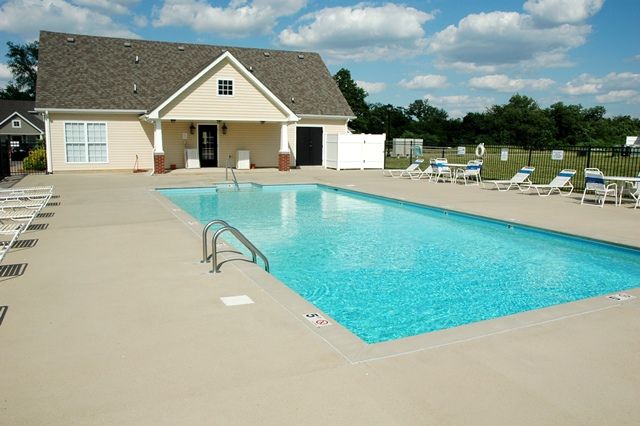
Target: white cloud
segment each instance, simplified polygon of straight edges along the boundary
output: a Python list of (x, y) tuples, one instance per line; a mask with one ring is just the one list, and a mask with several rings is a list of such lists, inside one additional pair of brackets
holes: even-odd
[(552, 80), (547, 78), (533, 79), (512, 79), (503, 74), (495, 74), (479, 77), (474, 77), (469, 80), (469, 86), (473, 88), (493, 90), (501, 92), (516, 92), (524, 89), (533, 90), (545, 90), (550, 88), (555, 82)]
[(388, 3), (382, 6), (372, 6), (362, 3), (354, 6), (326, 8), (302, 17), (297, 28), (288, 28), (279, 33), (279, 40), (282, 45), (291, 48), (320, 50), (328, 57), (340, 60), (366, 60), (389, 59), (415, 55), (421, 52), (425, 45), (424, 32), (422, 25), (433, 18), (433, 15), (407, 6)]
[(565, 84), (565, 86), (560, 89), (563, 93), (571, 95), (600, 94), (602, 95), (611, 92), (618, 92), (632, 90), (636, 90), (640, 85), (640, 74), (637, 73), (625, 72), (620, 73), (612, 72), (602, 77), (596, 77), (589, 74), (583, 74)]
[(585, 43), (591, 27), (587, 25), (575, 25), (565, 24), (553, 26), (539, 26), (531, 15), (503, 11), (468, 15), (456, 25), (451, 25), (434, 35), (428, 42), (428, 51), (437, 55), (437, 64), (442, 67), (450, 67), (467, 71), (495, 72), (500, 68), (508, 67), (531, 68), (568, 66), (566, 52)]
[(77, 5), (84, 6), (91, 8), (100, 9), (109, 14), (126, 14), (130, 13), (130, 7), (138, 3), (140, 0), (71, 0), (71, 2)]
[(386, 84), (383, 82), (369, 82), (358, 80), (356, 80), (356, 84), (361, 88), (365, 90), (368, 94), (373, 94), (378, 93), (386, 89)]
[(148, 20), (146, 16), (140, 15), (137, 15), (133, 16), (133, 22), (137, 27), (142, 28), (146, 27), (148, 24)]
[(431, 74), (425, 75), (419, 75), (415, 77), (408, 81), (403, 79), (399, 83), (399, 85), (405, 88), (410, 89), (422, 89), (443, 88), (448, 86), (447, 77), (443, 75)]
[(538, 19), (555, 24), (571, 23), (570, 24), (582, 22), (597, 13), (601, 8), (605, 0), (527, 0), (522, 8)]
[[(79, 7), (65, 0), (9, 0), (0, 7), (0, 31), (17, 34), (27, 39), (37, 39), (39, 30), (47, 30), (119, 37), (138, 38), (140, 37), (121, 25), (113, 21), (109, 16), (84, 7)], [(28, 16), (29, 24), (25, 25), (24, 18)]]
[(640, 103), (640, 93), (635, 90), (616, 90), (614, 91), (610, 91), (605, 94), (600, 95), (596, 96), (596, 101), (603, 103), (615, 103), (619, 102), (634, 103)]
[(423, 97), (428, 100), (433, 105), (445, 109), (451, 117), (456, 118), (463, 117), (469, 112), (480, 112), (485, 110), (495, 104), (495, 99), (490, 97), (474, 97), (465, 95), (436, 96), (428, 94)]
[(251, 1), (233, 0), (225, 7), (214, 7), (206, 0), (165, 0), (162, 6), (156, 11), (153, 27), (176, 26), (186, 26), (198, 32), (219, 34), (228, 37), (245, 37), (254, 34), (267, 34), (271, 32), (279, 18), (293, 14), (306, 5), (306, 0), (255, 0)]
[(9, 68), (6, 64), (2, 63), (0, 63), (0, 88), (3, 89), (7, 86), (8, 82), (13, 78), (13, 76)]

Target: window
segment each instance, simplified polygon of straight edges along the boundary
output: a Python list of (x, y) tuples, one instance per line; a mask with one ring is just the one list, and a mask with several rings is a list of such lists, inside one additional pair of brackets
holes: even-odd
[(107, 146), (106, 123), (82, 122), (66, 122), (64, 126), (66, 157), (68, 163), (103, 163), (107, 162)]
[(17, 119), (16, 120), (12, 120), (12, 128), (21, 128), (21, 120)]
[(218, 81), (218, 95), (221, 96), (233, 96), (233, 80), (225, 80), (221, 79), (219, 80)]

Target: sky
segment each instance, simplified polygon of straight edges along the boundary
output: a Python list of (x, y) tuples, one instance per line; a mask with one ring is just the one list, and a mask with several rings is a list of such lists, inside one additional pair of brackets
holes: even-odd
[(605, 107), (609, 116), (624, 115), (640, 117), (640, 0), (439, 0), (392, 2), (375, 2), (291, 0), (0, 0), (0, 86), (4, 87), (11, 78), (6, 62), (7, 42), (21, 43), (36, 40), (40, 30), (178, 42), (319, 52), (333, 75), (341, 68), (349, 69), (354, 80), (369, 93), (366, 101), (405, 106), (417, 99), (427, 99), (431, 105), (446, 110), (451, 117), (461, 117), (470, 112), (480, 112), (495, 104), (505, 104), (514, 93), (531, 96), (543, 109), (556, 102)]

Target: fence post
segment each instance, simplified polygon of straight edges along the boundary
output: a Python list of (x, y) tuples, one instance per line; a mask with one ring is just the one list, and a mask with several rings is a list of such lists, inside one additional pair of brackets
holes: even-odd
[[(411, 140), (410, 143), (410, 164), (414, 163), (413, 162), (413, 140)], [(405, 147), (406, 150), (406, 145)], [(406, 144), (406, 140), (405, 143)]]
[(591, 146), (588, 146), (587, 149), (587, 155), (586, 168), (588, 168), (590, 167), (591, 149), (592, 149)]
[(528, 162), (527, 166), (531, 166), (532, 149), (531, 146), (529, 149)]
[(445, 158), (445, 149), (443, 146), (442, 151), (441, 158)]

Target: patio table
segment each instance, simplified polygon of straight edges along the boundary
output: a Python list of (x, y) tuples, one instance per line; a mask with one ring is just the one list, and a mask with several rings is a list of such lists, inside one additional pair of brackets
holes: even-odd
[(624, 182), (636, 183), (640, 183), (640, 177), (636, 177), (614, 176), (604, 176), (604, 179), (616, 183), (617, 190), (618, 194), (616, 202), (619, 207), (622, 202), (622, 193), (624, 189)]

